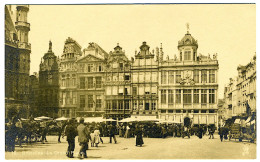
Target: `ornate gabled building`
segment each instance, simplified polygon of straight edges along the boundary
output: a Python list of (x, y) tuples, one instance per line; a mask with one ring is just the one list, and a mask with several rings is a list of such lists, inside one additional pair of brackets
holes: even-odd
[(53, 53), (52, 48), (52, 43), (50, 40), (49, 45), (49, 49), (47, 53), (45, 53), (40, 64), (39, 77), (39, 111), (41, 115), (49, 116), (54, 118), (58, 116), (59, 104), (58, 100), (59, 90), (59, 84), (58, 67), (57, 56)]
[(105, 87), (103, 86), (105, 73), (105, 63), (107, 59), (108, 55), (98, 44), (94, 43), (89, 43), (89, 46), (83, 50), (83, 56), (79, 58), (76, 62), (77, 66), (77, 87), (78, 91), (77, 96), (78, 101), (77, 104), (78, 110), (77, 108), (76, 115), (77, 117), (84, 116), (89, 117), (104, 116), (104, 110), (105, 106), (104, 102), (105, 98)]
[(130, 117), (131, 94), (131, 87), (130, 89), (131, 83), (131, 75), (130, 70), (131, 64), (129, 60), (126, 56), (125, 53), (119, 45), (118, 43), (117, 45), (114, 49), (114, 51), (109, 53), (109, 57), (108, 57), (105, 68), (105, 80), (104, 84), (105, 88), (105, 101), (106, 105), (105, 110), (105, 116), (108, 118), (112, 118), (120, 120), (127, 117)]
[(199, 124), (214, 124), (218, 127), (217, 106), (218, 82), (217, 76), (219, 65), (215, 53), (212, 58), (209, 56), (198, 55), (197, 51), (198, 47), (198, 42), (193, 38), (188, 31), (183, 38), (178, 42), (179, 58), (176, 56), (171, 60), (168, 55), (165, 60), (160, 59), (159, 68), (159, 74), (160, 78), (159, 83), (159, 118), (179, 122), (183, 122), (186, 117), (192, 120), (194, 125)]
[(59, 96), (59, 116), (70, 117), (68, 118), (74, 117), (76, 116), (77, 104), (77, 68), (76, 61), (82, 56), (81, 47), (76, 41), (69, 37), (65, 42), (64, 49), (60, 59), (59, 60), (59, 83), (60, 87)]
[[(132, 59), (131, 74), (131, 87), (132, 101), (131, 99), (132, 105), (132, 114), (135, 115), (153, 116), (157, 116), (158, 96), (158, 78), (159, 50), (156, 51), (157, 57), (156, 61), (154, 57), (155, 56), (154, 51), (150, 52), (150, 47), (144, 41), (140, 47), (140, 51), (135, 53), (135, 59)], [(160, 52), (160, 53), (161, 57), (163, 54), (162, 48)]]
[(13, 5), (6, 5), (5, 8), (5, 99), (6, 115), (8, 112), (9, 108), (15, 108), (20, 112), (20, 116), (25, 118), (29, 116), (29, 105), (28, 101), (29, 93), (29, 82), (30, 60), (31, 46), (28, 39), (28, 35), (30, 30), (30, 25), (27, 21), (27, 15), (29, 11), (29, 5), (16, 5), (16, 14), (13, 14), (12, 7)]

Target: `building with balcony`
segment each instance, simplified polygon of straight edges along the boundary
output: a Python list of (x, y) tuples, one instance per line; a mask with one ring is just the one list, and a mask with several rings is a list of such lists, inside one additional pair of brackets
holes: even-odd
[(118, 43), (117, 45), (114, 49), (114, 51), (109, 53), (105, 68), (105, 80), (104, 84), (105, 90), (105, 101), (106, 105), (105, 110), (105, 116), (108, 118), (112, 118), (120, 120), (127, 117), (130, 117), (131, 105), (131, 72), (130, 74), (131, 63)]
[(83, 50), (83, 55), (76, 61), (77, 67), (77, 105), (76, 116), (79, 117), (83, 116), (86, 117), (99, 117), (104, 115), (105, 111), (105, 103), (104, 105), (105, 95), (104, 79), (105, 73), (105, 65), (108, 55), (98, 44), (94, 43), (89, 43), (89, 46)]
[[(158, 81), (159, 77), (158, 76), (159, 54), (159, 50), (157, 47), (156, 53), (156, 57), (155, 59), (155, 54), (153, 49), (151, 53), (150, 51), (150, 46), (148, 46), (146, 42), (145, 43), (144, 41), (140, 47), (140, 51), (135, 53), (135, 59), (132, 58), (131, 73), (131, 93), (132, 97), (131, 101), (132, 107), (132, 115), (145, 116), (157, 116), (158, 96)], [(160, 51), (160, 55), (164, 55), (161, 47)]]
[(58, 67), (57, 56), (53, 53), (52, 48), (52, 43), (50, 40), (49, 45), (49, 49), (47, 53), (45, 53), (41, 61), (39, 71), (39, 98), (38, 102), (39, 104), (38, 108), (39, 114), (51, 117), (53, 118), (58, 117), (59, 103), (58, 97), (59, 95), (59, 82)]
[(159, 118), (172, 121), (182, 122), (183, 124), (184, 118), (188, 117), (194, 125), (199, 124), (214, 124), (218, 126), (217, 108), (218, 97), (217, 99), (218, 89), (218, 70), (219, 66), (216, 54), (213, 55), (213, 59), (209, 56), (198, 55), (197, 48), (198, 50), (198, 42), (191, 35), (188, 30), (185, 35), (178, 43), (179, 57), (175, 56), (171, 60), (168, 55), (164, 61), (162, 56), (159, 61), (158, 69), (160, 78), (158, 81), (159, 100), (158, 107)]
[(68, 118), (75, 117), (76, 117), (77, 105), (78, 105), (77, 100), (77, 96), (78, 86), (77, 81), (78, 83), (77, 72), (77, 66), (76, 61), (82, 56), (81, 47), (76, 41), (69, 37), (69, 38), (66, 39), (64, 46), (63, 52), (60, 59), (58, 60), (59, 64), (59, 87), (60, 85), (59, 94), (59, 116), (70, 117)]
[[(6, 5), (5, 8), (5, 100), (6, 116), (9, 109), (14, 108), (19, 112), (20, 116), (25, 118), (29, 116), (30, 108), (28, 100), (29, 98), (29, 85), (30, 77), (29, 79), (30, 65), (30, 60), (31, 46), (28, 39), (28, 35), (30, 30), (30, 25), (27, 21), (27, 15), (29, 11), (29, 5)], [(13, 10), (12, 7), (16, 7), (16, 10)]]

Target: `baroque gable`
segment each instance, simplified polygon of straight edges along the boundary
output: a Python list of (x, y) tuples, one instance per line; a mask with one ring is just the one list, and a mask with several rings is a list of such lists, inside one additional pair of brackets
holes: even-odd
[(83, 57), (76, 61), (79, 63), (86, 62), (97, 62), (104, 61), (104, 59), (100, 58), (97, 57), (90, 54), (88, 55)]

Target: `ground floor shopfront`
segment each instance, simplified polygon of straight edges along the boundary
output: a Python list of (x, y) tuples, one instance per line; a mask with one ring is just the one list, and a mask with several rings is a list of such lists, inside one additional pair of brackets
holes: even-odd
[(191, 119), (193, 125), (200, 125), (198, 124), (206, 125), (210, 125), (214, 124), (217, 128), (218, 126), (218, 115), (216, 110), (173, 110), (163, 111), (161, 110), (158, 115), (159, 119), (162, 119), (168, 121), (172, 121), (175, 123), (184, 123), (184, 119), (187, 117)]

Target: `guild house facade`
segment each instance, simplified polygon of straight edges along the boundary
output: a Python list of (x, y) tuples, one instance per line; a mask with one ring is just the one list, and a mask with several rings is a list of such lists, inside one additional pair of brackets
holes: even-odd
[(187, 117), (192, 120), (193, 124), (213, 124), (217, 125), (218, 121), (217, 113), (218, 75), (218, 66), (217, 54), (205, 56), (198, 53), (198, 43), (188, 31), (178, 43), (178, 55), (170, 59), (168, 55), (165, 59), (162, 45), (154, 50), (150, 50), (150, 46), (144, 41), (135, 53), (134, 58), (128, 59), (122, 47), (118, 44), (113, 51), (108, 53), (95, 43), (89, 43), (88, 47), (82, 50), (80, 45), (72, 38), (68, 38), (65, 42), (63, 54), (58, 60), (59, 68), (59, 109), (58, 116), (75, 117), (98, 117), (113, 118), (119, 120), (127, 117), (134, 116), (153, 117), (176, 122), (183, 122), (185, 117)]
[(210, 56), (204, 56), (197, 53), (198, 46), (198, 42), (191, 35), (188, 30), (185, 35), (178, 43), (178, 57), (176, 56), (171, 60), (167, 55), (166, 60), (159, 61), (159, 73), (160, 79), (158, 80), (159, 84), (158, 90), (159, 94), (159, 103), (158, 108), (159, 118), (162, 119), (178, 122), (183, 122), (185, 117), (189, 117), (194, 124), (214, 124), (217, 126), (218, 121), (217, 112), (217, 105), (218, 97), (217, 99), (218, 89), (218, 71), (219, 65), (215, 53), (212, 58)]
[(118, 43), (117, 45), (114, 49), (114, 51), (109, 53), (108, 59), (106, 63), (105, 70), (105, 80), (104, 84), (105, 90), (105, 104), (106, 102), (105, 109), (105, 116), (109, 118), (124, 119), (122, 118), (130, 117), (130, 113), (131, 109), (130, 110), (131, 96), (131, 74), (130, 72), (131, 64), (129, 60), (126, 56), (125, 53), (119, 45)]

